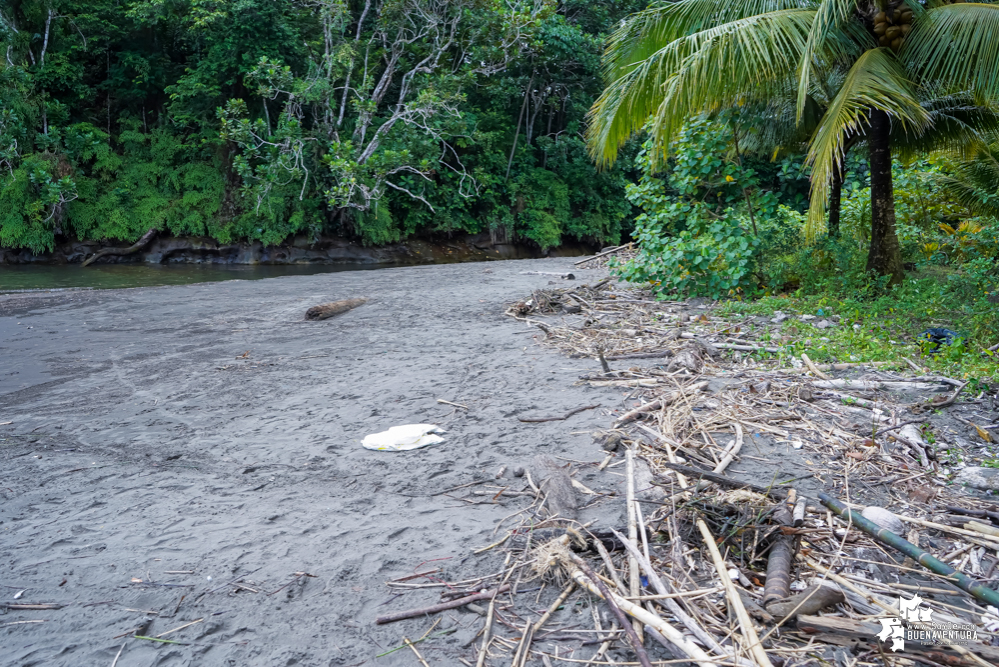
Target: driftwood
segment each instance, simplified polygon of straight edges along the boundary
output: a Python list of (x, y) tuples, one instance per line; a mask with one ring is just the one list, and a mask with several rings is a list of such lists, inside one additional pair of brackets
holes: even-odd
[(117, 256), (134, 254), (145, 247), (155, 236), (158, 232), (158, 229), (154, 227), (149, 229), (135, 244), (126, 248), (104, 248), (96, 252), (83, 262), (81, 266), (86, 267), (102, 257), (114, 255)]
[(601, 252), (597, 254), (575, 262), (574, 265), (578, 265), (615, 253), (631, 247), (632, 243), (630, 243), (615, 247)]
[(781, 489), (768, 488), (749, 483), (736, 480), (721, 475), (687, 466), (666, 461), (659, 461), (660, 465), (681, 473), (691, 479), (699, 479), (715, 483), (726, 488), (741, 489), (747, 489), (759, 494), (779, 499), (786, 497), (786, 492)]
[(812, 385), (817, 388), (824, 389), (838, 389), (862, 391), (866, 392), (884, 390), (943, 390), (943, 384), (915, 381), (879, 381), (839, 379), (813, 381)]
[(577, 507), (577, 500), (571, 479), (566, 469), (549, 456), (539, 455), (534, 458), (531, 467), (532, 476), (545, 497), (545, 507), (552, 516), (556, 515), (560, 518), (570, 520), (575, 519)]
[[(849, 646), (861, 645), (877, 650), (881, 649), (876, 635), (883, 630), (881, 623), (873, 621), (859, 621), (835, 616), (801, 616), (797, 617), (797, 629), (807, 635), (814, 635), (817, 640)], [(970, 654), (977, 655), (989, 664), (999, 664), (999, 647), (993, 647), (977, 642), (969, 642), (963, 646), (964, 651), (948, 646), (923, 645), (912, 641), (905, 641), (905, 653), (926, 657), (941, 665), (965, 667), (980, 667), (981, 663)]]
[(523, 275), (529, 275), (552, 276), (558, 277), (562, 279), (569, 280), (574, 280), (575, 278), (574, 274), (570, 273), (553, 272), (537, 271), (526, 271), (520, 272), (522, 276)]
[(323, 320), (349, 311), (367, 302), (367, 298), (355, 298), (326, 303), (315, 306), (308, 309), (305, 316), (306, 320), (315, 321)]
[(503, 585), (498, 589), (486, 591), (459, 598), (451, 601), (427, 607), (408, 610), (376, 618), (376, 624), (386, 624), (406, 619), (418, 617), (464, 606), (474, 602), (492, 598), (496, 595), (505, 592), (510, 589), (510, 585)]
[(600, 403), (595, 405), (585, 406), (573, 409), (562, 416), (540, 417), (518, 417), (518, 421), (529, 423), (536, 423), (565, 420), (574, 415), (584, 411), (595, 409), (600, 407)]
[(700, 381), (692, 384), (682, 389), (666, 394), (651, 402), (643, 405), (622, 415), (617, 421), (615, 425), (617, 427), (635, 420), (643, 414), (659, 409), (679, 399), (684, 395), (690, 395), (707, 388), (709, 381)]
[(767, 607), (767, 611), (773, 615), (778, 620), (790, 617), (813, 615), (825, 608), (830, 607), (845, 601), (845, 597), (842, 591), (829, 582), (820, 582), (797, 594), (785, 600), (770, 603)]

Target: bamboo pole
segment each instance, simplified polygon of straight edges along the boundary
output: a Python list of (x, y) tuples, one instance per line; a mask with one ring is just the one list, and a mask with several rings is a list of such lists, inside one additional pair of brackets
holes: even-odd
[(924, 567), (935, 573), (949, 578), (955, 585), (987, 605), (999, 607), (999, 593), (972, 579), (890, 531), (880, 527), (859, 514), (852, 511), (840, 502), (824, 493), (819, 493), (818, 497), (823, 504), (838, 515), (848, 520), (859, 529), (872, 537), (910, 557)]
[(743, 634), (748, 645), (747, 650), (756, 661), (759, 667), (773, 667), (762, 645), (749, 616), (735, 587), (728, 574), (728, 570), (718, 549), (713, 535), (703, 519), (697, 519), (696, 524), (702, 535), (723, 586), (726, 590), (726, 594), (730, 607), (734, 610)]

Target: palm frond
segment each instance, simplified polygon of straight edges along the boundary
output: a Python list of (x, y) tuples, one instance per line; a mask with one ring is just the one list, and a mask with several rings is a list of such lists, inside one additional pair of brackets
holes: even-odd
[(786, 9), (803, 8), (815, 8), (819, 0), (680, 0), (676, 2), (661, 2), (631, 16), (609, 38), (605, 52), (604, 61), (605, 75), (610, 82), (623, 76), (673, 41), (710, 28), (748, 17)]
[(899, 58), (913, 74), (923, 80), (947, 85), (959, 90), (967, 89), (972, 91), (980, 101), (999, 102), (999, 4), (963, 3), (930, 8), (914, 27), (907, 37)]
[(975, 215), (999, 217), (999, 142), (988, 145), (978, 145), (976, 153), (958, 161), (954, 175), (941, 178), (941, 183), (946, 191)]
[(587, 133), (591, 153), (598, 164), (607, 165), (613, 163), (620, 145), (630, 136), (644, 127), (650, 116), (654, 117), (652, 131), (658, 150), (653, 155), (661, 154), (677, 129), (689, 117), (699, 112), (742, 103), (750, 98), (765, 99), (768, 90), (784, 81), (797, 67), (815, 11), (807, 9), (788, 9), (740, 19), (674, 40), (626, 74), (611, 83), (591, 108)]
[(815, 19), (810, 29), (806, 48), (800, 63), (797, 111), (799, 120), (804, 112), (805, 101), (811, 85), (814, 71), (819, 65), (820, 58), (823, 54), (848, 55), (856, 52), (857, 42), (869, 47), (873, 45), (873, 38), (865, 38), (864, 31), (858, 30), (861, 26), (860, 22), (851, 20), (859, 0), (822, 0), (817, 10)]
[(909, 160), (933, 151), (945, 151), (962, 157), (975, 153), (980, 145), (987, 143), (986, 136), (999, 134), (999, 107), (992, 105), (978, 105), (969, 93), (934, 97), (921, 103), (930, 117), (930, 128), (920, 133), (901, 131), (892, 132), (892, 149), (902, 160)]
[(834, 170), (842, 158), (845, 143), (850, 136), (864, 131), (870, 108), (879, 109), (889, 114), (902, 130), (918, 135), (930, 125), (930, 113), (920, 105), (914, 85), (907, 79), (905, 71), (888, 49), (880, 48), (866, 51), (849, 71), (841, 87), (813, 136), (807, 159), (812, 165), (812, 179), (811, 200), (805, 231), (806, 238), (813, 241), (824, 228), (829, 189)]

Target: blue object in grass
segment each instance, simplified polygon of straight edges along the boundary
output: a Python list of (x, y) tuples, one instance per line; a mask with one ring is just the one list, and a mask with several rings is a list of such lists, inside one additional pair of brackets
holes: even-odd
[(920, 342), (927, 342), (931, 345), (929, 350), (931, 354), (937, 353), (942, 345), (952, 345), (956, 339), (963, 338), (958, 332), (944, 328), (929, 328), (920, 333), (917, 339)]

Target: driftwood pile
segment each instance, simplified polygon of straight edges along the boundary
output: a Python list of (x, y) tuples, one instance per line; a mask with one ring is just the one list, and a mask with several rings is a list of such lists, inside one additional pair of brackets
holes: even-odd
[[(583, 375), (579, 382), (628, 392), (623, 406), (608, 415), (608, 428), (593, 435), (607, 452), (603, 461), (589, 462), (540, 457), (516, 477), (471, 484), (450, 494), (466, 503), (528, 504), (495, 527), (497, 540), (474, 553), (503, 557), (503, 568), (475, 580), (426, 584), (390, 582), (389, 586), (442, 586), (445, 604), (480, 610), (484, 618), (463, 665), (530, 665), (687, 664), (791, 667), (809, 665), (999, 665), (999, 506), (947, 483), (954, 465), (923, 427), (962, 405), (990, 409), (992, 397), (963, 395), (964, 382), (923, 374), (907, 377), (897, 371), (913, 362), (849, 363), (818, 366), (807, 358), (790, 360), (759, 330), (716, 316), (710, 307), (657, 300), (644, 291), (624, 290), (606, 282), (540, 291), (510, 307), (507, 314), (541, 329), (540, 341), (576, 358), (590, 358), (599, 371)], [(936, 631), (902, 612), (902, 602), (919, 606), (919, 618), (958, 628), (960, 641), (897, 641), (883, 629)], [(626, 482), (624, 494), (591, 489), (575, 478), (594, 471)], [(777, 478), (778, 459), (796, 450), (804, 462), (799, 477)], [(623, 502), (627, 523), (609, 525), (601, 517), (616, 517)], [(755, 462), (755, 477), (728, 470)], [(412, 619), (433, 610), (406, 611)]]

